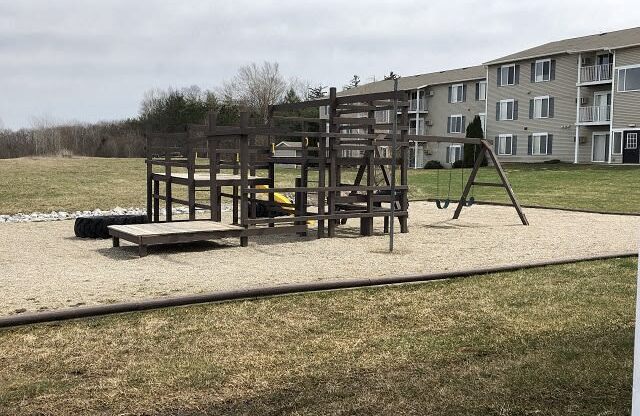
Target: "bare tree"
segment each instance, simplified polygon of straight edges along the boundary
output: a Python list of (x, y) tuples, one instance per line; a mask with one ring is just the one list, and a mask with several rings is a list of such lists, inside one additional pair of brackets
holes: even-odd
[(310, 99), (309, 95), (309, 91), (312, 85), (309, 80), (303, 80), (296, 77), (292, 77), (289, 81), (289, 89), (292, 89), (296, 94), (302, 101), (306, 101)]
[(280, 72), (278, 64), (265, 61), (260, 67), (255, 62), (239, 68), (238, 72), (232, 81), (224, 83), (220, 91), (222, 98), (237, 101), (249, 107), (261, 116), (266, 123), (268, 115), (268, 107), (281, 101), (286, 91), (288, 86)]
[(4, 130), (4, 124), (2, 119), (0, 116), (0, 131)]

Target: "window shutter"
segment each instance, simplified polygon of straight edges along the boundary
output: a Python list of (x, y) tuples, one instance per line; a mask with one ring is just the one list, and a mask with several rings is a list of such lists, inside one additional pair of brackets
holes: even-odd
[(547, 155), (552, 155), (552, 148), (553, 134), (548, 134), (547, 149)]
[(499, 153), (499, 136), (495, 136), (494, 147), (494, 151), (496, 155)]
[(556, 61), (557, 60), (553, 59), (551, 60), (550, 61), (550, 80), (555, 80), (556, 65)]
[(512, 138), (512, 154), (514, 157), (517, 153), (517, 135), (513, 135)]
[(548, 116), (549, 118), (553, 118), (554, 116), (554, 109), (555, 105), (554, 101), (555, 101), (554, 97), (550, 97), (549, 100), (549, 112)]
[(530, 80), (532, 83), (535, 82), (535, 69), (536, 65), (535, 61), (531, 63), (531, 71)]
[(461, 124), (461, 132), (465, 132), (466, 130), (466, 118), (463, 114)]
[(528, 137), (528, 148), (527, 153), (528, 155), (532, 155), (533, 137), (534, 136), (530, 135)]
[(497, 102), (496, 105), (496, 121), (499, 121), (500, 119), (500, 102)]
[(450, 163), (450, 152), (451, 154), (450, 150), (451, 148), (452, 147), (448, 146), (446, 148), (446, 156), (445, 161), (446, 163)]
[(447, 119), (447, 133), (450, 133), (451, 131), (451, 119), (450, 115)]
[(529, 104), (529, 119), (533, 119), (534, 111), (534, 99), (530, 99)]
[(498, 67), (497, 70), (497, 86), (501, 86), (502, 82), (501, 76), (502, 74), (501, 67)]
[(451, 103), (452, 101), (452, 86), (449, 86), (448, 89), (448, 103)]
[(464, 102), (466, 101), (467, 91), (467, 86), (468, 85), (464, 84), (462, 86), (462, 102)]
[(520, 65), (518, 64), (519, 65), (515, 65), (514, 84), (517, 85), (519, 84), (520, 69)]
[(513, 120), (518, 120), (518, 100), (515, 100), (513, 103)]
[(479, 101), (479, 96), (480, 84), (481, 83), (477, 82), (475, 84), (475, 100), (478, 101)]

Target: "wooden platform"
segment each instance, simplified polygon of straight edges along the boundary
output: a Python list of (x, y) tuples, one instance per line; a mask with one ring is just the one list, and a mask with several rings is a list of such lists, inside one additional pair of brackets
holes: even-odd
[(153, 223), (130, 225), (113, 225), (108, 227), (109, 233), (113, 239), (113, 246), (118, 248), (120, 239), (122, 239), (139, 245), (139, 254), (141, 257), (147, 255), (147, 246), (152, 245), (169, 244), (201, 241), (231, 237), (238, 237), (242, 238), (245, 229), (239, 226), (220, 223), (221, 222), (207, 221), (185, 221), (161, 223)]
[[(219, 186), (240, 186), (241, 179), (240, 175), (219, 173), (215, 176)], [(189, 185), (189, 178), (187, 172), (172, 172), (170, 175), (171, 182), (175, 184), (185, 185)], [(209, 173), (195, 173), (194, 176), (195, 186), (200, 187), (205, 187), (210, 185), (210, 177)], [(262, 184), (266, 185), (270, 184), (269, 178), (248, 175), (248, 183), (253, 186)], [(153, 173), (153, 179), (161, 181), (167, 181), (167, 175), (159, 173)]]

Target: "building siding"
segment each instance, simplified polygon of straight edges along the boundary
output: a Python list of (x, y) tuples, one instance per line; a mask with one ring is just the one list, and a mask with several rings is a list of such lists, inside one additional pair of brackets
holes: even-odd
[[(555, 60), (555, 79), (550, 81), (537, 83), (531, 82), (531, 63), (536, 60), (527, 60), (513, 63), (520, 65), (519, 74), (519, 83), (512, 86), (497, 86), (497, 69), (502, 65), (489, 65), (488, 70), (488, 98), (487, 121), (487, 137), (492, 140), (500, 134), (512, 134), (517, 136), (517, 144), (516, 155), (510, 156), (499, 156), (503, 162), (539, 162), (552, 159), (559, 159), (566, 162), (573, 162), (574, 156), (576, 109), (577, 55), (557, 55), (548, 57)], [(554, 98), (554, 117), (545, 119), (529, 119), (529, 101), (535, 97), (547, 95)], [(544, 133), (553, 134), (552, 154), (544, 156), (528, 156), (528, 136), (535, 133)], [(511, 121), (496, 121), (496, 103), (505, 99), (513, 99), (518, 101), (518, 119)]]
[[(630, 123), (640, 127), (640, 91), (618, 92), (617, 79), (617, 70), (615, 76), (615, 83), (616, 82), (613, 101), (613, 129), (629, 128)], [(616, 67), (631, 65), (640, 65), (640, 47), (617, 50), (615, 54)]]
[[(433, 125), (426, 127), (426, 135), (457, 138), (464, 138), (466, 135), (466, 128), (468, 124), (472, 122), (475, 116), (485, 112), (486, 105), (485, 100), (476, 100), (475, 96), (476, 82), (483, 81), (486, 79), (480, 79), (476, 80), (463, 82), (452, 82), (448, 84), (442, 84), (430, 86), (428, 90), (433, 94), (427, 95), (427, 106), (428, 114), (424, 117)], [(437, 160), (445, 166), (451, 166), (446, 161), (446, 149), (453, 143), (428, 143), (425, 158), (425, 162), (431, 160)], [(448, 103), (448, 87), (456, 84), (463, 84), (466, 88), (466, 99), (464, 102), (452, 103)], [(452, 115), (463, 115), (465, 118), (465, 124), (462, 129), (462, 133), (447, 133), (447, 128), (448, 118)]]
[(428, 97), (427, 102), (427, 107), (428, 113), (425, 118), (431, 122), (433, 126), (425, 128), (427, 135), (462, 138), (465, 138), (466, 125), (463, 127), (463, 133), (447, 133), (447, 125), (448, 117), (452, 115), (461, 115), (465, 116), (467, 126), (473, 119), (477, 115), (485, 112), (485, 101), (475, 100), (475, 85), (476, 81), (460, 83), (465, 85), (467, 90), (466, 101), (457, 103), (448, 103), (448, 89), (450, 85), (460, 84), (456, 82), (449, 84), (434, 85), (428, 89), (434, 94)]

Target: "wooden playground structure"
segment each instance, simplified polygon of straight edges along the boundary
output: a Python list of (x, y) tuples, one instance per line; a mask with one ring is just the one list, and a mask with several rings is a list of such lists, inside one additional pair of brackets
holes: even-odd
[[(241, 246), (247, 246), (250, 236), (289, 233), (307, 235), (311, 226), (316, 226), (318, 238), (335, 237), (337, 227), (351, 219), (359, 221), (361, 236), (374, 235), (374, 217), (383, 217), (383, 232), (389, 232), (391, 251), (393, 247), (394, 222), (398, 221), (400, 233), (408, 232), (409, 200), (408, 168), (410, 141), (470, 143), (480, 146), (480, 151), (454, 214), (454, 219), (459, 217), (473, 186), (499, 186), (505, 188), (523, 224), (528, 223), (490, 144), (485, 140), (409, 135), (409, 100), (405, 93), (397, 91), (339, 97), (332, 87), (328, 97), (317, 100), (271, 106), (268, 121), (250, 119), (248, 112), (241, 112), (239, 126), (218, 126), (216, 113), (210, 113), (206, 125), (189, 125), (180, 133), (147, 133), (147, 214), (150, 224), (113, 226), (109, 228), (115, 247), (121, 238), (139, 245), (139, 256), (147, 255), (147, 245), (178, 243), (239, 236)], [(478, 183), (475, 178), (484, 158), (488, 158), (499, 174), (500, 183)], [(297, 156), (275, 157), (275, 145), (285, 140), (300, 143)], [(276, 187), (276, 166), (289, 166), (288, 173), (296, 172), (295, 183), (285, 187)], [(295, 116), (302, 109), (326, 107), (326, 119)], [(172, 213), (175, 204), (188, 206), (188, 220), (174, 220)], [(230, 225), (222, 223), (222, 199), (230, 201), (232, 208)], [(210, 211), (209, 218), (196, 218), (197, 209)], [(378, 116), (384, 112), (392, 115), (383, 119)], [(165, 214), (161, 219), (161, 200)]]

